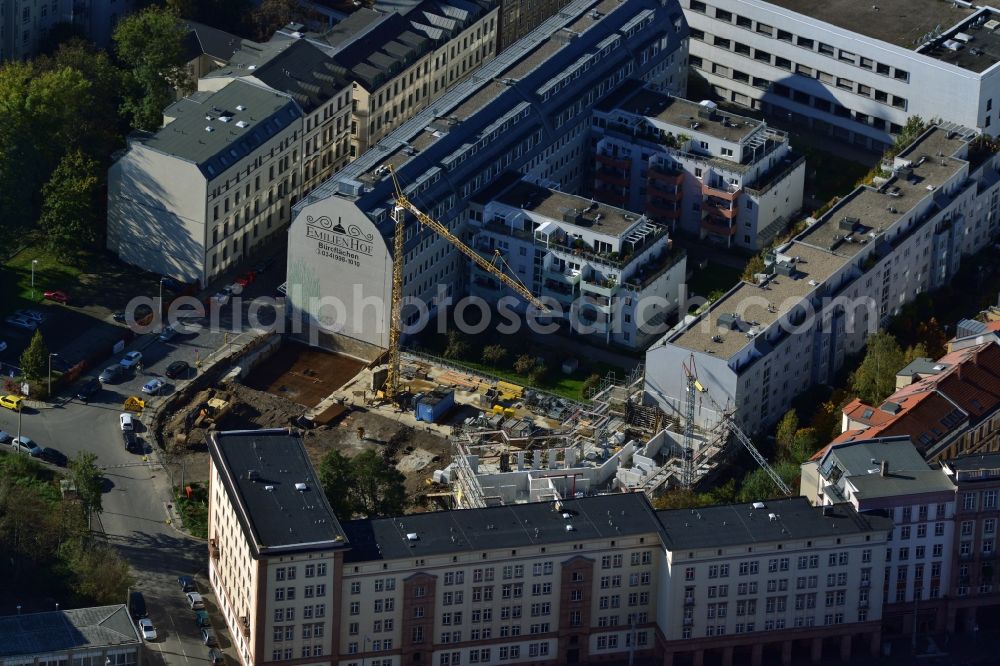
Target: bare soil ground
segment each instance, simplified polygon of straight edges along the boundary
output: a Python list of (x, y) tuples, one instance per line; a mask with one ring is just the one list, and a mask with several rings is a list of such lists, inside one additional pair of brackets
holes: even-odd
[(283, 397), (310, 408), (314, 407), (356, 375), (365, 364), (361, 361), (347, 356), (323, 351), (287, 341), (277, 352), (251, 371), (243, 382), (249, 387)]

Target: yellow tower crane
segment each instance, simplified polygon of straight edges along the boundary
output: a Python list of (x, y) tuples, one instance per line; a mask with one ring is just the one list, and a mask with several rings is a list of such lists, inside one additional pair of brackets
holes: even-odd
[(383, 391), (387, 400), (395, 400), (398, 396), (400, 380), (400, 337), (402, 325), (401, 316), (403, 281), (405, 226), (405, 211), (412, 213), (420, 223), (442, 237), (486, 271), (516, 292), (532, 305), (543, 312), (549, 312), (549, 308), (544, 304), (517, 278), (504, 272), (503, 267), (510, 268), (496, 249), (492, 262), (485, 259), (477, 252), (465, 244), (446, 227), (423, 212), (410, 201), (401, 188), (394, 167), (390, 164), (388, 168), (395, 190), (393, 265), (390, 312), (389, 359), (388, 376)]

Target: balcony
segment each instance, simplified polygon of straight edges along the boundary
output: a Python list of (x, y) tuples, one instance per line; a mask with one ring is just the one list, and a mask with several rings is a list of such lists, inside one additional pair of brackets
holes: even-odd
[(678, 188), (682, 186), (684, 180), (685, 172), (681, 170), (677, 170), (653, 164), (648, 167), (648, 178), (650, 185), (654, 182), (661, 186), (674, 187)]
[(583, 278), (583, 291), (589, 294), (597, 294), (609, 298), (614, 294), (618, 287), (618, 283), (614, 280), (598, 279), (598, 280)]
[(531, 232), (514, 227), (508, 222), (499, 218), (495, 218), (488, 221), (483, 224), (483, 229), (500, 235), (509, 236), (526, 240), (533, 240), (533, 236)]
[(577, 270), (559, 270), (547, 269), (543, 271), (543, 278), (548, 282), (550, 281), (560, 285), (568, 285), (571, 287), (580, 283), (581, 279), (581, 273)]
[(595, 198), (604, 203), (615, 206), (622, 207), (626, 205), (628, 197), (626, 188), (618, 187), (610, 187), (599, 180), (595, 180), (594, 185), (594, 192)]
[(242, 634), (244, 638), (248, 638), (250, 634), (249, 620), (247, 616), (240, 616), (239, 619), (240, 629)]
[(609, 151), (598, 151), (595, 157), (599, 165), (605, 166), (614, 169), (623, 170), (627, 171), (631, 166), (631, 159), (613, 154)]
[(220, 555), (220, 550), (217, 544), (217, 539), (213, 538), (209, 540), (209, 547), (210, 555), (212, 559), (219, 559)]
[(654, 281), (685, 259), (686, 253), (682, 250), (665, 249), (659, 254), (643, 264), (625, 281), (625, 286), (640, 291), (651, 285)]
[(706, 216), (701, 221), (701, 229), (707, 233), (731, 237), (736, 235), (736, 226), (725, 220), (721, 220), (710, 216)]
[(602, 167), (595, 170), (595, 188), (599, 189), (601, 184), (608, 184), (620, 187), (627, 188), (630, 183), (628, 171), (606, 167)]
[(650, 216), (659, 221), (680, 219), (682, 210), (680, 206), (672, 202), (667, 202), (663, 201), (657, 197), (647, 196), (646, 211)]
[(743, 190), (740, 187), (735, 185), (723, 185), (719, 187), (711, 187), (706, 183), (702, 183), (702, 194), (707, 197), (714, 197), (731, 202), (735, 200)]
[(739, 211), (737, 207), (733, 206), (728, 202), (725, 202), (709, 197), (703, 200), (702, 208), (703, 214), (709, 214), (724, 217), (727, 219), (735, 219)]

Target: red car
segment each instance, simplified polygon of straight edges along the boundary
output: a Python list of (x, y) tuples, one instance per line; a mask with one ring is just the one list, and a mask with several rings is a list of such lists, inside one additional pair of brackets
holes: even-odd
[(243, 287), (245, 287), (252, 283), (255, 279), (255, 273), (252, 271), (250, 271), (245, 274), (237, 278), (236, 283)]
[(43, 295), (46, 300), (50, 300), (64, 305), (68, 304), (70, 299), (64, 291), (58, 290), (51, 291), (45, 291)]

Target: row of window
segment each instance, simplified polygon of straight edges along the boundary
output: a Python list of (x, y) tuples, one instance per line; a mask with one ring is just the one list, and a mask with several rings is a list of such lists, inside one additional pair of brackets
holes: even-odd
[[(295, 639), (295, 625), (275, 625), (273, 628), (273, 633), (272, 637), (274, 642), (291, 641)], [(309, 623), (301, 625), (301, 639), (319, 638), (323, 637), (325, 632), (325, 623)]]
[[(728, 24), (734, 23), (738, 26), (760, 35), (764, 35), (837, 60), (881, 75), (905, 82), (909, 82), (909, 73), (905, 70), (894, 67), (814, 39), (797, 36), (792, 33), (719, 8), (714, 8), (714, 18)], [(692, 11), (708, 15), (708, 6), (700, 0), (691, 0), (689, 7)]]
[[(303, 573), (305, 578), (321, 577), (327, 575), (328, 565), (324, 562), (313, 564), (306, 564), (303, 568)], [(289, 566), (287, 567), (277, 567), (275, 570), (275, 580), (280, 581), (291, 580), (295, 580), (297, 576), (298, 566)]]
[[(276, 648), (272, 650), (272, 661), (286, 661), (294, 659), (294, 648), (288, 647), (284, 648)], [(301, 647), (300, 652), (300, 658), (306, 658), (316, 656), (323, 656), (324, 650), (322, 643), (315, 645), (306, 645)], [(371, 664), (374, 666), (374, 662), (368, 662)]]

